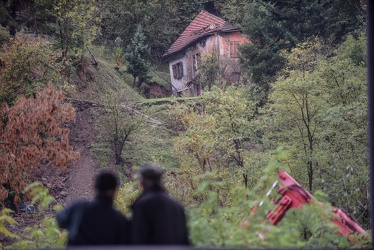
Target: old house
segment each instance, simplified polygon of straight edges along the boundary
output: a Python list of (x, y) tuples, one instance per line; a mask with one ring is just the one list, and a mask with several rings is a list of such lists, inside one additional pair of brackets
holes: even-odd
[(220, 68), (220, 73), (227, 79), (237, 79), (240, 75), (240, 71), (238, 53), (238, 46), (249, 42), (248, 37), (243, 34), (239, 29), (234, 27), (226, 21), (218, 17), (203, 10), (195, 18), (188, 26), (179, 37), (164, 54), (164, 59), (169, 62), (170, 73), (171, 77), (171, 82), (174, 87), (172, 92), (177, 95), (197, 96), (201, 94), (201, 83), (195, 80), (199, 75), (199, 65), (204, 55), (213, 54), (218, 57)]

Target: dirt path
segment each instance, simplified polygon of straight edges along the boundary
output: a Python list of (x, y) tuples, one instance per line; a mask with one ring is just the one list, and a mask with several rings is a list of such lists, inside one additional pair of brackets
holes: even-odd
[(69, 204), (73, 201), (80, 199), (90, 200), (93, 196), (93, 188), (92, 181), (96, 172), (95, 164), (94, 159), (90, 156), (85, 154), (80, 158), (72, 169), (71, 168), (69, 183), (70, 183), (67, 196), (65, 200), (65, 204)]
[[(94, 194), (92, 184), (92, 180), (97, 172), (97, 170), (94, 158), (90, 155), (89, 150), (91, 144), (97, 135), (95, 128), (95, 114), (102, 112), (101, 106), (92, 103), (72, 101), (73, 106), (76, 110), (76, 122), (69, 125), (70, 131), (69, 137), (70, 143), (76, 150), (80, 151), (81, 156), (74, 165), (69, 168), (69, 174), (67, 175), (56, 168), (53, 168), (49, 165), (42, 165), (40, 171), (36, 172), (34, 177), (42, 181), (50, 190), (52, 195), (56, 198), (58, 202), (65, 206), (78, 199), (91, 199)], [(45, 215), (45, 213), (17, 213), (13, 214), (13, 218), (17, 221), (18, 225), (9, 225), (8, 228), (11, 232), (18, 234), (22, 234), (25, 227), (30, 226), (38, 225)], [(15, 239), (6, 237), (0, 233), (0, 242), (6, 246), (14, 243)]]
[(80, 157), (76, 163), (71, 168), (69, 178), (67, 182), (68, 190), (63, 194), (66, 196), (65, 201), (65, 205), (77, 199), (90, 199), (94, 196), (93, 181), (94, 177), (97, 172), (96, 164), (94, 158), (89, 153), (89, 149), (97, 134), (95, 130), (95, 112), (99, 112), (100, 107), (97, 105), (92, 103), (73, 101), (73, 104), (76, 110), (76, 122), (71, 125), (70, 138), (70, 143), (74, 148), (76, 150), (80, 151)]

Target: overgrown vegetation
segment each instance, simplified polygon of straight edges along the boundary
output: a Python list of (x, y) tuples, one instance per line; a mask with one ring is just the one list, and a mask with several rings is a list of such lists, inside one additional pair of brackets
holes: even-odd
[(0, 102), (7, 102), (12, 104), (19, 95), (29, 96), (35, 94), (39, 87), (44, 87), (50, 81), (61, 84), (63, 71), (62, 65), (58, 62), (56, 54), (52, 50), (51, 43), (43, 39), (21, 34), (16, 34), (18, 35), (10, 39), (7, 43), (3, 45), (0, 54), (1, 61), (0, 78)]
[(135, 132), (141, 128), (144, 122), (141, 116), (137, 115), (135, 111), (129, 104), (123, 103), (122, 99), (120, 94), (112, 92), (110, 96), (105, 96), (106, 99), (103, 100), (104, 106), (106, 110), (106, 114), (104, 115), (99, 123), (100, 129), (98, 130), (102, 131), (102, 136), (107, 139), (109, 148), (112, 145), (115, 159), (115, 164), (122, 164), (124, 160), (122, 156), (124, 148), (128, 142)]
[(75, 118), (75, 113), (71, 105), (62, 103), (64, 98), (63, 94), (57, 91), (49, 84), (45, 89), (36, 93), (36, 97), (20, 97), (14, 105), (10, 107), (4, 102), (1, 107), (0, 112), (0, 150), (1, 154), (0, 163), (3, 166), (0, 171), (2, 187), (0, 193), (0, 201), (2, 208), (6, 203), (14, 209), (14, 203), (18, 204), (23, 195), (22, 190), (28, 185), (29, 178), (35, 169), (39, 168), (42, 160), (51, 162), (54, 167), (58, 167), (67, 170), (67, 164), (72, 163), (79, 155), (69, 144), (68, 136), (69, 130), (61, 127)]
[[(70, 98), (88, 101), (103, 108), (106, 112), (94, 114), (99, 134), (90, 150), (101, 166), (117, 169), (124, 183), (116, 200), (117, 208), (129, 215), (129, 206), (138, 194), (138, 188), (132, 177), (135, 167), (150, 160), (165, 168), (165, 187), (185, 206), (188, 213), (191, 241), (197, 246), (249, 247), (358, 247), (367, 246), (368, 240), (352, 242), (336, 234), (336, 227), (327, 219), (332, 217), (329, 203), (352, 214), (365, 229), (369, 227), (367, 116), (366, 56), (365, 17), (366, 2), (358, 0), (305, 1), (235, 0), (224, 1), (120, 0), (109, 1), (99, 0), (36, 0), (32, 1), (0, 1), (0, 103), (0, 166), (1, 190), (0, 233), (8, 237), (18, 237), (15, 247), (33, 248), (58, 247), (64, 244), (66, 235), (57, 228), (51, 208), (46, 209), (53, 199), (38, 182), (26, 189), (33, 171), (46, 162), (63, 169), (78, 156), (68, 144), (66, 123), (74, 119), (74, 112), (61, 90)], [(252, 43), (241, 47), (241, 62), (247, 81), (239, 81), (232, 86), (221, 80), (217, 55), (202, 55), (199, 83), (205, 88), (203, 96), (195, 98), (173, 98), (145, 99), (142, 95), (149, 86), (142, 83), (157, 82), (170, 91), (168, 68), (160, 62), (164, 52), (203, 7), (239, 27), (250, 37)], [(280, 224), (273, 226), (267, 222), (266, 215), (273, 205), (270, 197), (264, 197), (281, 169), (287, 171), (324, 203), (305, 206), (301, 210), (290, 211)], [(43, 223), (27, 229), (24, 235), (14, 235), (8, 226), (15, 223), (8, 207), (32, 196), (40, 211), (50, 211)]]

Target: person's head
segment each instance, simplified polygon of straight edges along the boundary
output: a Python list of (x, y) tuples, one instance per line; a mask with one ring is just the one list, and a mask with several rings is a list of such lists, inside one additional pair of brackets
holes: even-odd
[(116, 191), (119, 185), (119, 182), (117, 176), (114, 172), (107, 170), (103, 170), (96, 176), (95, 181), (95, 189), (97, 193), (97, 194), (104, 195), (110, 197), (114, 197)]
[(152, 163), (146, 163), (141, 165), (139, 170), (140, 176), (140, 183), (143, 188), (147, 188), (153, 186), (161, 186), (161, 179), (163, 174), (163, 170), (157, 165)]

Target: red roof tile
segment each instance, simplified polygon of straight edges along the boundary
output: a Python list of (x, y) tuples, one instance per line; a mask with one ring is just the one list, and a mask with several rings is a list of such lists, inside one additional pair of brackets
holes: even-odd
[(183, 49), (193, 42), (200, 38), (220, 31), (223, 32), (227, 32), (231, 31), (238, 30), (230, 24), (221, 18), (202, 10), (195, 18), (166, 52), (163, 57), (167, 57)]

